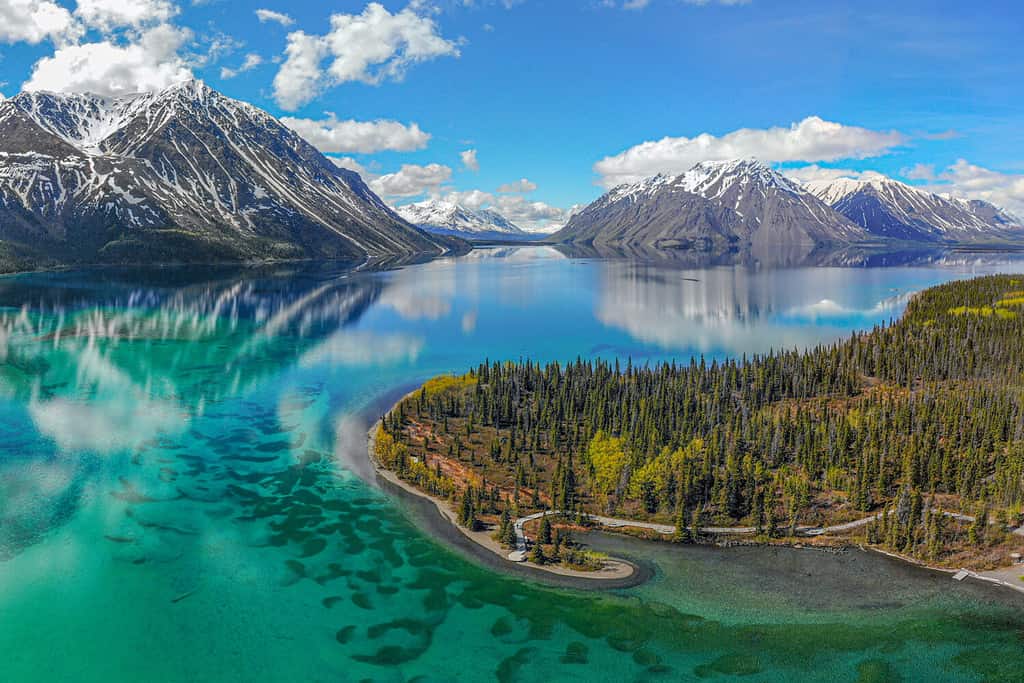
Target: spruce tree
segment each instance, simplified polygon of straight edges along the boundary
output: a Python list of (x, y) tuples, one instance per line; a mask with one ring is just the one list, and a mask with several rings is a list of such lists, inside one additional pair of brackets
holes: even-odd
[(538, 542), (547, 545), (551, 544), (552, 540), (552, 529), (549, 517), (550, 516), (546, 515), (541, 518), (538, 536)]
[(530, 562), (540, 565), (545, 564), (546, 560), (542, 546), (539, 542), (535, 542), (532, 547), (529, 557)]

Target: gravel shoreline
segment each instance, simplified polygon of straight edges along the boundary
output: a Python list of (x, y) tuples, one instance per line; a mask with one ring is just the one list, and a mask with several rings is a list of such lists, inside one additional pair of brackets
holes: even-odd
[(381, 489), (398, 497), (414, 515), (416, 521), (436, 538), (460, 550), (489, 567), (514, 576), (527, 578), (551, 585), (587, 590), (618, 589), (640, 585), (650, 579), (654, 572), (651, 567), (620, 558), (609, 558), (606, 569), (590, 572), (581, 572), (555, 565), (544, 567), (507, 560), (507, 551), (491, 538), (488, 531), (471, 532), (457, 525), (454, 519), (454, 512), (446, 502), (418, 490), (398, 478), (394, 473), (380, 467), (373, 458), (373, 452), (377, 423), (373, 422), (367, 436), (367, 456), (376, 470), (377, 482)]

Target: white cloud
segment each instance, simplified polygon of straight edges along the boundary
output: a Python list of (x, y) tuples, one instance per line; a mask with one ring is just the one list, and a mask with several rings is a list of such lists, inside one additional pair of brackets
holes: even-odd
[(609, 188), (622, 183), (634, 182), (658, 173), (682, 173), (700, 161), (753, 157), (769, 162), (802, 161), (810, 162), (879, 156), (905, 143), (905, 135), (895, 131), (878, 131), (826, 121), (814, 115), (788, 126), (763, 129), (739, 129), (719, 137), (706, 133), (693, 137), (665, 137), (660, 140), (644, 142), (616, 155), (605, 158), (595, 164), (594, 171), (601, 176), (601, 184)]
[(464, 167), (469, 170), (475, 172), (479, 171), (479, 163), (477, 157), (477, 150), (473, 149), (469, 149), (460, 153), (461, 160)]
[(972, 164), (964, 159), (959, 159), (943, 172), (929, 175), (929, 167), (922, 165), (910, 169), (914, 176), (908, 173), (907, 177), (917, 177), (934, 181), (928, 189), (935, 192), (945, 192), (957, 197), (983, 200), (1005, 209), (1019, 216), (1024, 216), (1024, 174), (1010, 174), (996, 171)]
[(275, 100), (285, 109), (293, 110), (313, 99), (321, 88), (322, 74), (320, 64), (327, 57), (328, 49), (321, 38), (298, 31), (289, 34), (284, 61), (274, 79), (273, 84)]
[(316, 120), (288, 117), (282, 117), (282, 122), (324, 153), (358, 153), (367, 154), (382, 151), (411, 151), (425, 148), (431, 136), (419, 128), (418, 124), (414, 123), (407, 125), (391, 120), (362, 121), (348, 120), (338, 120), (334, 114), (329, 114), (328, 119)]
[(520, 179), (520, 180), (504, 184), (497, 188), (497, 192), (502, 193), (527, 193), (535, 191), (537, 189), (537, 185), (525, 178)]
[(65, 46), (57, 49), (52, 56), (40, 59), (34, 66), (30, 78), (23, 86), (23, 90), (46, 90), (70, 92), (92, 92), (103, 95), (120, 95), (134, 92), (158, 90), (191, 77), (191, 70), (177, 51), (192, 37), (189, 30), (163, 24), (142, 32), (134, 42), (119, 44), (108, 39), (97, 42)]
[(377, 176), (371, 172), (362, 164), (351, 157), (329, 157), (327, 158), (338, 167), (356, 172), (362, 177), (364, 181), (368, 182)]
[(86, 24), (107, 31), (120, 27), (140, 27), (147, 24), (165, 22), (178, 13), (177, 7), (166, 0), (78, 0), (75, 15)]
[(574, 206), (567, 209), (556, 207), (540, 201), (529, 201), (518, 195), (499, 195), (491, 207), (517, 225), (528, 231), (545, 232), (550, 232), (562, 227), (573, 213), (579, 210), (579, 206)]
[(409, 164), (404, 164), (399, 171), (380, 176), (370, 181), (370, 187), (380, 196), (390, 198), (400, 198), (415, 197), (428, 193), (437, 193), (441, 185), (449, 180), (452, 174), (452, 168), (436, 163), (432, 163), (424, 166)]
[(260, 23), (274, 22), (286, 27), (294, 24), (294, 19), (289, 15), (275, 11), (261, 8), (254, 11)]
[(48, 39), (60, 42), (76, 35), (79, 31), (69, 11), (49, 0), (0, 0), (0, 41), (10, 43), (25, 41), (34, 45)]
[(496, 197), (491, 193), (476, 189), (467, 191), (452, 191), (445, 194), (444, 198), (445, 200), (465, 207), (474, 210), (485, 208), (494, 203)]
[(446, 193), (442, 197), (445, 201), (452, 202), (473, 210), (485, 208), (492, 209), (525, 230), (536, 232), (551, 232), (563, 226), (572, 214), (579, 210), (580, 206), (574, 206), (568, 209), (559, 208), (540, 201), (529, 201), (521, 195), (513, 194), (496, 195), (475, 189), (466, 191), (454, 191)]
[(222, 79), (230, 79), (235, 77), (240, 74), (251, 70), (263, 63), (263, 58), (259, 55), (255, 53), (251, 53), (246, 55), (245, 59), (242, 64), (236, 69), (226, 67), (222, 67), (220, 73)]
[(796, 168), (782, 169), (782, 173), (788, 177), (803, 183), (818, 181), (833, 181), (840, 178), (861, 179), (867, 176), (876, 175), (874, 171), (859, 171), (851, 169), (821, 167), (815, 164)]
[[(190, 61), (193, 66), (200, 68), (216, 63), (223, 57), (236, 51), (242, 47), (244, 43), (225, 33), (218, 33), (203, 36), (200, 41), (192, 41), (205, 43), (206, 50), (200, 54), (190, 55)], [(257, 54), (258, 59), (263, 60)]]
[(376, 84), (389, 80), (400, 80), (410, 65), (444, 56), (460, 56), (455, 43), (442, 37), (435, 22), (431, 18), (419, 15), (411, 5), (393, 15), (377, 2), (368, 3), (362, 14), (332, 14), (330, 31), (324, 36), (311, 35), (298, 31), (289, 34), (284, 61), (274, 81), (274, 95), (279, 105), (288, 110), (294, 110), (314, 99), (322, 89), (354, 81)]
[(919, 180), (934, 181), (936, 178), (935, 166), (931, 164), (918, 163), (911, 167), (901, 169), (900, 174), (909, 179)]

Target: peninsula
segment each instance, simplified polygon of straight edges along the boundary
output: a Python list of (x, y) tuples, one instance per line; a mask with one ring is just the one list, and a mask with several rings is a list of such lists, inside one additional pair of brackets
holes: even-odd
[(514, 559), (562, 571), (607, 572), (609, 560), (575, 545), (573, 532), (597, 526), (656, 539), (690, 543), (739, 536), (760, 543), (851, 544), (873, 547), (928, 566), (983, 571), (1011, 565), (1024, 551), (1024, 377), (1024, 277), (994, 276), (936, 286), (915, 296), (902, 319), (805, 352), (783, 351), (722, 362), (693, 359), (688, 363), (645, 367), (579, 359), (568, 364), (484, 363), (464, 375), (436, 377), (399, 402), (380, 422), (372, 451), (379, 465), (408, 486), (448, 504), (455, 523)]

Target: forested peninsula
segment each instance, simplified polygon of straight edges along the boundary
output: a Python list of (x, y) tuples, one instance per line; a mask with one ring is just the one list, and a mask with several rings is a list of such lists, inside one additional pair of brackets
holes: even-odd
[(579, 359), (567, 364), (485, 363), (463, 375), (436, 377), (398, 403), (381, 421), (374, 447), (378, 462), (420, 490), (453, 501), (461, 525), (493, 529), (496, 540), (516, 549), (515, 520), (543, 511), (558, 512), (529, 522), (530, 560), (584, 567), (599, 561), (572, 545), (570, 532), (600, 516), (637, 521), (636, 533), (685, 543), (705, 540), (717, 530), (745, 528), (759, 542), (799, 538), (871, 545), (937, 566), (987, 568), (1009, 564), (1012, 554), (1024, 551), (1024, 376), (1024, 276), (991, 276), (937, 286), (914, 296), (902, 318), (839, 342), (803, 351), (782, 351), (720, 362), (694, 358), (689, 363), (642, 366)]

